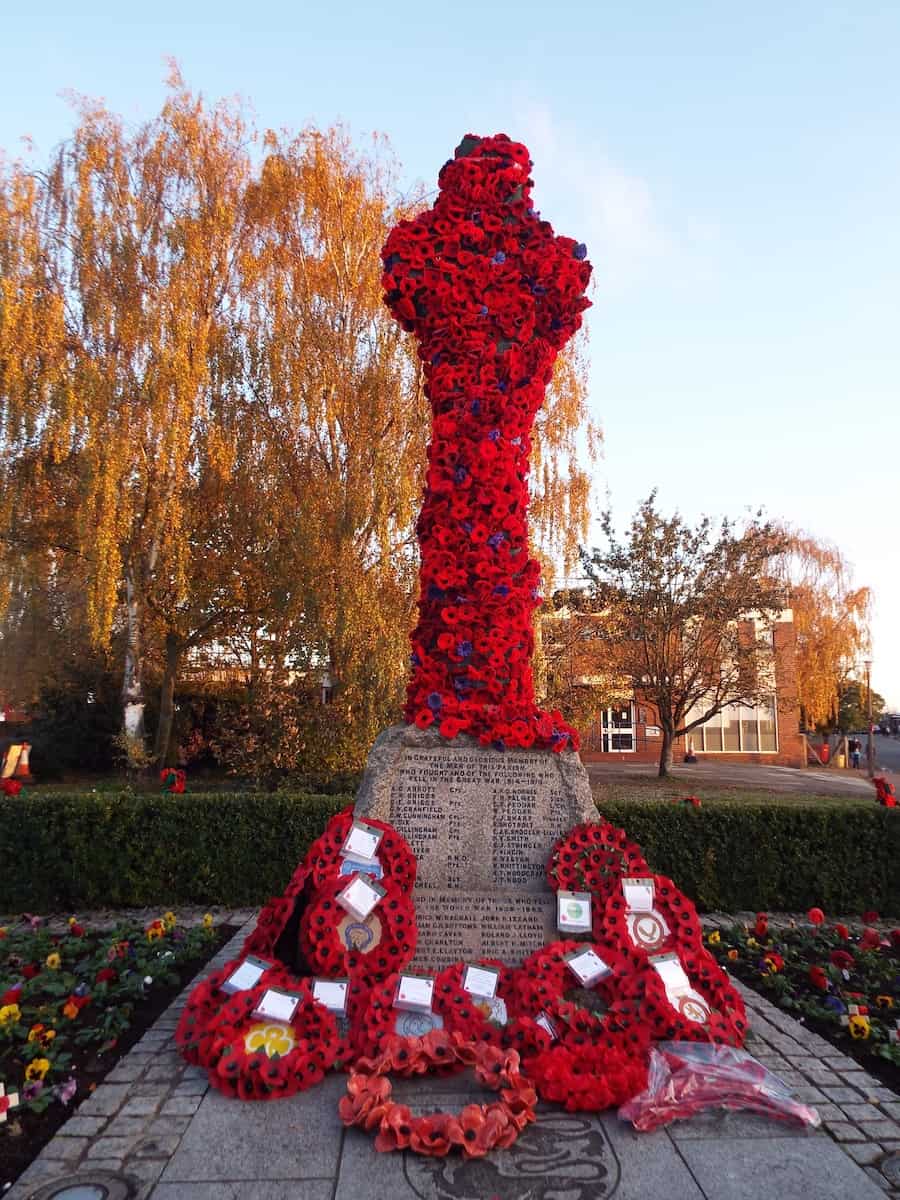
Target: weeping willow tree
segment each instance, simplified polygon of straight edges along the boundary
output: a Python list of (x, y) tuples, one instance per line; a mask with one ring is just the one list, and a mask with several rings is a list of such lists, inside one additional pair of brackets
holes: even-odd
[[(158, 116), (133, 129), (98, 103), (78, 102), (76, 130), (43, 172), (13, 163), (0, 174), (0, 558), (0, 604), (21, 623), (38, 612), (47, 579), (78, 590), (88, 637), (99, 647), (122, 641), (123, 728), (135, 748), (143, 746), (148, 654), (151, 648), (163, 682), (154, 753), (163, 760), (169, 742), (174, 688), (186, 656), (203, 645), (265, 644), (267, 669), (328, 675), (337, 717), (367, 738), (400, 707), (417, 575), (414, 523), (422, 487), (429, 419), (413, 348), (382, 306), (380, 249), (392, 225), (416, 206), (398, 193), (396, 164), (383, 138), (359, 149), (342, 128), (259, 135), (237, 102), (208, 106), (173, 73), (169, 96)], [(578, 466), (579, 428), (592, 448), (582, 362), (576, 349), (559, 365), (535, 440), (533, 530), (537, 551), (547, 562), (573, 556), (587, 516), (588, 477)]]
[(851, 678), (859, 676), (861, 661), (870, 649), (871, 590), (854, 584), (851, 566), (836, 546), (796, 529), (784, 527), (785, 549), (777, 561), (777, 573), (786, 590), (789, 604), (793, 611), (797, 642), (798, 696), (802, 714), (808, 727), (837, 728), (841, 699)]

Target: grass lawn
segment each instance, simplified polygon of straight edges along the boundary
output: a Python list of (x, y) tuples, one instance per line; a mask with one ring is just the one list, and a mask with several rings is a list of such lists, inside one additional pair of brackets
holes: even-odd
[(703, 804), (761, 804), (787, 807), (806, 806), (845, 807), (849, 805), (867, 809), (875, 803), (875, 794), (867, 795), (849, 794), (845, 795), (779, 792), (763, 788), (757, 789), (718, 783), (712, 786), (699, 782), (695, 785), (681, 778), (661, 779), (657, 777), (629, 775), (591, 783), (594, 799), (601, 811), (604, 801), (620, 803), (638, 803), (681, 800), (688, 795), (697, 795)]

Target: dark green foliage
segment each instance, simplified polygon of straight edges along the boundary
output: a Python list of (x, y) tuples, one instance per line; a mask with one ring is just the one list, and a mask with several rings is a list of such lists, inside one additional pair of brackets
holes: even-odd
[(652, 868), (672, 878), (704, 911), (804, 911), (815, 905), (832, 914), (857, 914), (866, 909), (900, 915), (900, 810), (836, 803), (825, 806), (797, 801), (787, 804), (706, 803), (698, 809), (666, 802), (601, 801), (603, 816), (626, 829), (631, 838), (641, 845)]
[[(37, 794), (25, 792), (18, 799), (0, 802), (0, 912), (76, 911), (100, 906), (253, 905), (281, 892), (309, 845), (332, 815), (351, 802), (351, 796), (274, 793), (191, 794), (154, 796)], [(856, 804), (819, 806), (799, 801), (788, 804), (708, 803), (698, 810), (668, 802), (601, 800), (604, 817), (623, 827), (641, 845), (653, 869), (670, 876), (703, 910), (804, 911), (815, 904), (832, 914), (854, 914), (873, 907), (883, 914), (900, 914), (900, 811)]]
[(0, 802), (0, 912), (76, 911), (88, 908), (194, 904), (254, 905), (282, 892), (298, 862), (330, 817), (352, 801), (348, 796), (261, 794), (110, 795), (44, 796), (23, 792), (16, 800)]
[(121, 727), (122, 713), (120, 693), (121, 681), (100, 662), (93, 660), (85, 664), (65, 664), (57, 681), (46, 686), (41, 693), (30, 728), (32, 771), (41, 779), (57, 777), (64, 771), (76, 768), (94, 771), (109, 771), (114, 764), (113, 739)]

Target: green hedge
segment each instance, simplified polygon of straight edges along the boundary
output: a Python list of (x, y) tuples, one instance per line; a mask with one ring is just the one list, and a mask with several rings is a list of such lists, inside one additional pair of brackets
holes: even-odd
[(705, 803), (698, 809), (666, 802), (600, 801), (604, 817), (623, 827), (642, 846), (648, 862), (656, 870), (671, 877), (705, 911), (804, 911), (815, 905), (832, 914), (855, 914), (871, 908), (885, 915), (900, 915), (900, 810), (851, 802), (821, 806), (798, 799), (789, 804)]
[[(188, 904), (254, 905), (282, 891), (295, 866), (331, 816), (351, 801), (348, 796), (274, 793), (157, 795), (42, 795), (32, 792), (0, 804), (0, 912), (75, 911), (88, 908)], [(605, 817), (624, 827), (641, 846), (653, 868), (672, 877), (703, 909), (803, 911), (815, 904), (834, 914), (876, 909), (885, 915), (900, 915), (900, 811), (856, 804), (819, 806), (801, 801), (783, 805), (707, 802), (698, 810), (666, 802), (601, 801)]]
[(0, 804), (0, 912), (30, 911), (39, 912), (167, 904), (254, 905), (283, 890), (290, 874), (330, 817), (352, 801), (348, 796), (268, 794), (103, 795), (45, 796), (23, 793), (17, 800)]

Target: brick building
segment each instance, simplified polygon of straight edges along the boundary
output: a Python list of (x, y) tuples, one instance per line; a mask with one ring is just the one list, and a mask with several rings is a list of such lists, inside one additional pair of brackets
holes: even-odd
[[(673, 742), (673, 761), (681, 762), (691, 745), (698, 760), (792, 766), (805, 766), (805, 749), (800, 732), (796, 669), (796, 638), (792, 611), (785, 610), (771, 623), (773, 684), (771, 697), (756, 706), (730, 705), (710, 721)], [(656, 707), (636, 689), (605, 686), (599, 678), (582, 677), (574, 682), (598, 695), (592, 721), (580, 723), (582, 758), (586, 761), (611, 762), (659, 762), (662, 742)], [(565, 612), (552, 617), (565, 619)]]

